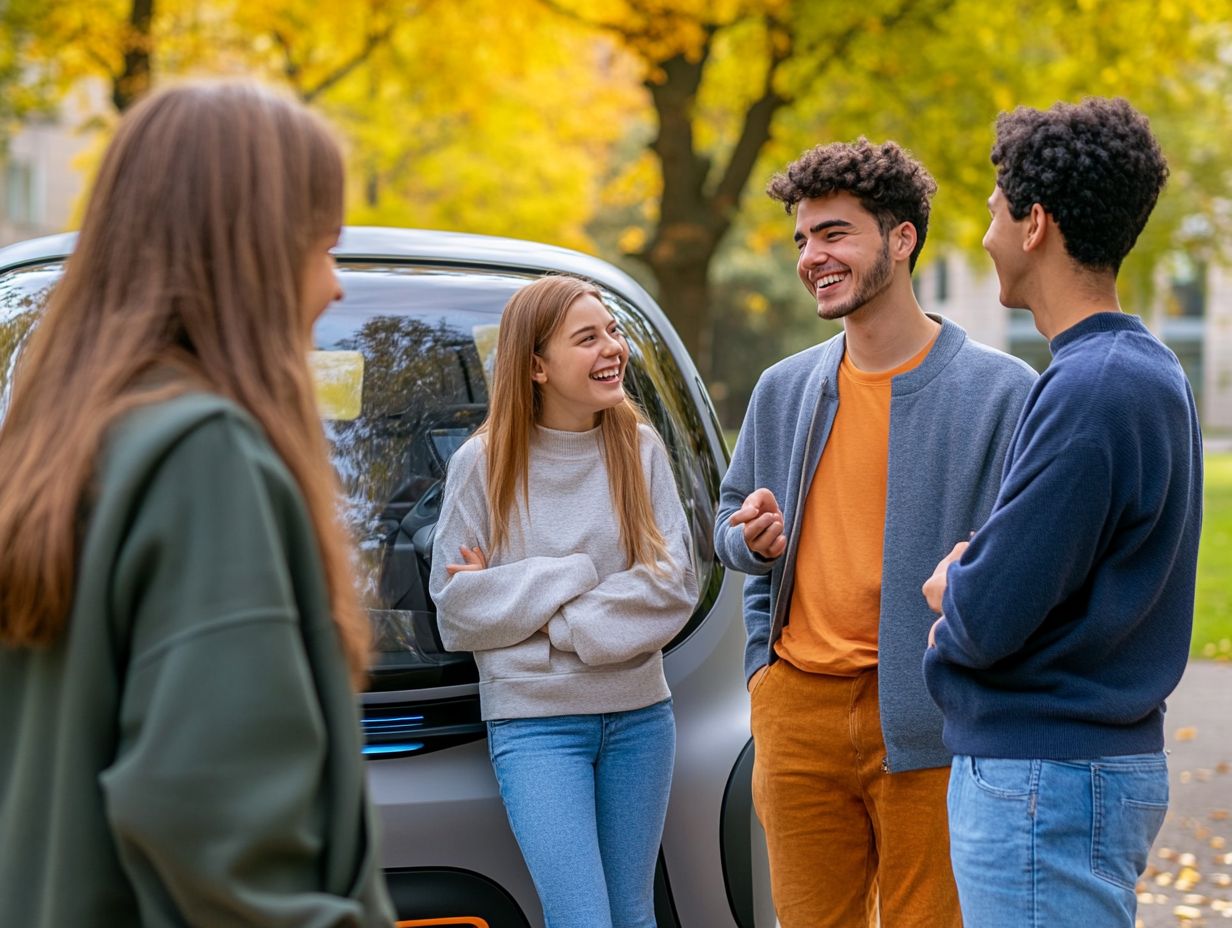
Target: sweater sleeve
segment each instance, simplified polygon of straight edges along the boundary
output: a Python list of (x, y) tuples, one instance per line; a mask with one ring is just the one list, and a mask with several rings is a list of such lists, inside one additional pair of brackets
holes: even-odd
[(730, 569), (752, 575), (762, 575), (771, 573), (774, 562), (751, 551), (744, 539), (742, 526), (729, 525), (730, 517), (741, 508), (746, 497), (759, 487), (756, 481), (757, 427), (757, 411), (762, 383), (759, 382), (750, 401), (728, 469), (721, 483), (719, 504), (714, 529), (714, 545), (717, 559)]
[(770, 657), (771, 599), (771, 576), (767, 574), (746, 576), (743, 593), (743, 612), (746, 631), (746, 641), (744, 653), (744, 669), (746, 681), (760, 668), (768, 663)]
[[(120, 710), (118, 747), (114, 761), (100, 776), (108, 823), (144, 914), (173, 908), (190, 924), (258, 924), (270, 926), (389, 926), (382, 893), (367, 892), (364, 861), (354, 860), (346, 885), (327, 886), (322, 861), (331, 838), (324, 831), (328, 793), (324, 773), (329, 747), (323, 709), (288, 568), (285, 501), (295, 490), (287, 473), (252, 454), (255, 438), (235, 422), (220, 418), (198, 427), (175, 446), (153, 476), (117, 558), (114, 572), (115, 606), (131, 617), (131, 648)], [(367, 855), (367, 840), (361, 836), (356, 846)]]
[(514, 646), (541, 630), (564, 603), (593, 588), (599, 580), (593, 562), (584, 552), (561, 557), (535, 556), (475, 571), (463, 571), (450, 577), (445, 566), (462, 563), (460, 547), (478, 545), (490, 562), (492, 555), (488, 545), (486, 500), (481, 471), (483, 458), (481, 440), (472, 439), (451, 459), (440, 519), (436, 525), (429, 590), (437, 608), (438, 624), (444, 646), (453, 651), (481, 651)]
[(977, 669), (986, 668), (1019, 650), (1056, 606), (1071, 596), (1085, 581), (1102, 547), (1107, 543), (1106, 528), (1112, 503), (1109, 495), (1111, 464), (1106, 450), (1092, 443), (1076, 442), (1045, 454), (1024, 454), (1007, 473), (997, 504), (985, 525), (977, 533), (961, 559), (949, 567), (942, 619), (936, 630), (937, 658), (952, 663)]
[(580, 660), (591, 666), (618, 663), (660, 650), (685, 626), (696, 604), (698, 588), (689, 529), (666, 454), (657, 438), (651, 438), (650, 464), (647, 479), (656, 518), (666, 542), (669, 559), (657, 559), (654, 569), (642, 563), (607, 576), (593, 589), (564, 603), (547, 628), (554, 647), (576, 652)]
[(719, 506), (714, 527), (714, 543), (717, 559), (729, 568), (746, 574), (743, 602), (743, 616), (747, 634), (744, 661), (746, 680), (768, 660), (771, 623), (771, 575), (775, 562), (752, 552), (745, 543), (741, 526), (730, 526), (729, 519), (743, 504), (744, 499), (756, 488), (757, 418), (758, 396), (762, 388), (760, 381), (749, 404), (728, 470), (721, 483)]

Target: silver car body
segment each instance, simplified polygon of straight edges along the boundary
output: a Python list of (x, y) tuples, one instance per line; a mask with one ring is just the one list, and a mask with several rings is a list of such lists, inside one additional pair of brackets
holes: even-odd
[[(463, 365), (469, 400), (442, 407), (443, 424), (426, 424), (434, 472), (419, 481), (430, 488), (398, 511), (377, 513), (358, 492), (352, 501), (358, 534), (368, 533), (376, 567), (372, 584), (386, 591), (396, 558), (403, 557), (401, 582), (414, 584), (431, 522), (402, 512), (424, 510), (453, 443), (481, 420), (483, 392), (473, 369), (479, 358), (463, 336), (494, 327), (504, 301), (519, 285), (546, 273), (570, 273), (594, 280), (629, 333), (644, 404), (659, 410), (686, 509), (693, 521), (704, 589), (697, 616), (666, 652), (665, 665), (678, 725), (677, 759), (655, 893), (659, 928), (767, 928), (775, 923), (769, 897), (763, 836), (752, 812), (749, 785), (752, 757), (742, 665), (741, 576), (724, 572), (714, 559), (709, 540), (719, 481), (727, 460), (724, 441), (702, 382), (666, 316), (637, 282), (606, 262), (572, 251), (528, 242), (453, 233), (348, 227), (335, 251), (346, 296), (317, 323), (317, 341), (324, 349), (362, 347), (369, 317), (389, 321), (377, 334), (406, 352), (458, 336), (451, 349)], [(536, 894), (506, 820), (477, 716), (477, 686), (464, 658), (433, 653), (429, 602), (415, 612), (387, 602), (384, 614), (418, 663), (400, 676), (404, 656), (391, 650), (381, 655), (392, 670), (363, 699), (372, 797), (379, 811), (382, 860), (403, 924), (419, 926), (458, 924), (495, 928), (543, 924)], [(72, 247), (74, 237), (62, 234), (0, 249), (0, 386), (6, 395), (21, 332), (4, 334), (36, 311)], [(421, 383), (402, 409), (372, 419), (389, 433), (362, 439), (377, 448), (388, 447), (402, 425), (441, 392)], [(328, 424), (344, 486), (373, 461), (371, 449), (348, 458), (342, 445), (355, 428)], [(474, 316), (454, 325), (455, 302), (474, 299)], [(421, 686), (434, 663), (441, 662), (441, 678)], [(413, 328), (421, 341), (396, 341)], [(452, 364), (450, 354), (432, 370)]]

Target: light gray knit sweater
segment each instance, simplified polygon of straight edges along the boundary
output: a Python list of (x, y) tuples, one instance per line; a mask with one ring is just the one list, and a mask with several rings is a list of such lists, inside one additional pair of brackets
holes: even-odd
[[(672, 563), (660, 562), (659, 574), (642, 565), (628, 566), (612, 505), (600, 431), (568, 432), (536, 427), (531, 446), (529, 468), (529, 507), (520, 497), (510, 519), (510, 537), (498, 552), (489, 550), (486, 496), (486, 440), (481, 436), (468, 441), (450, 460), (441, 517), (436, 529), (430, 585), (444, 646), (453, 651), (473, 651), (479, 671), (482, 717), (488, 719), (616, 712), (643, 708), (670, 696), (662, 668), (662, 649), (685, 625), (697, 601), (697, 587), (689, 530), (664, 447), (652, 428), (640, 427), (641, 460), (657, 523), (667, 542)], [(459, 547), (479, 545), (489, 567), (448, 576), (445, 565), (463, 563)]]

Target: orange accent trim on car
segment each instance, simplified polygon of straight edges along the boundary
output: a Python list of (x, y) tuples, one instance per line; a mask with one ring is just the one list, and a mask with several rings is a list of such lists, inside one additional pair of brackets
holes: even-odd
[(462, 916), (463, 917), (453, 917), (422, 919), (402, 920), (395, 923), (395, 928), (444, 928), (444, 926), (467, 926), (467, 928), (490, 928), (489, 923), (483, 918)]

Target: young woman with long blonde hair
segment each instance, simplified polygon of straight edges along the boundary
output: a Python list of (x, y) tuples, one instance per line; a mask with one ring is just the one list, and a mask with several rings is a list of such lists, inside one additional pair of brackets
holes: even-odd
[(331, 254), (343, 216), (343, 166), (330, 132), (303, 107), (250, 84), (188, 85), (154, 95), (125, 115), (102, 161), (75, 249), (19, 361), (0, 437), (0, 816), (0, 889), (5, 923), (38, 928), (79, 925), (389, 926), (393, 916), (374, 857), (353, 688), (367, 662), (367, 627), (352, 584), (347, 541), (335, 517), (335, 487), (308, 367), (312, 322), (340, 293)]
[(451, 650), (473, 650), (479, 670), (482, 713), (488, 724), (490, 754), (510, 822), (535, 883), (549, 928), (653, 928), (653, 878), (674, 762), (675, 728), (660, 650), (682, 629), (696, 604), (697, 588), (687, 525), (664, 446), (623, 391), (629, 348), (594, 285), (576, 278), (554, 275), (529, 284), (511, 297), (500, 322), (488, 420), (450, 461), (441, 519), (436, 528), (431, 585), (444, 642)]

